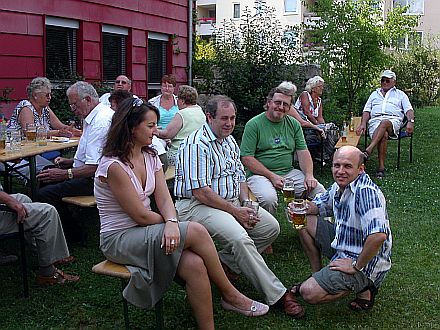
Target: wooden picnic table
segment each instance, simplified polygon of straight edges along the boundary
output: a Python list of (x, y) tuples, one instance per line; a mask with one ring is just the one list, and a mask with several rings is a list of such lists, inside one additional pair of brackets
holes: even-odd
[(361, 123), (361, 117), (353, 117), (354, 130), (353, 132), (349, 131), (347, 135), (347, 138), (345, 142), (342, 142), (342, 138), (341, 136), (335, 146), (336, 149), (340, 148), (340, 147), (348, 145), (357, 147), (358, 144), (361, 136), (356, 134), (356, 129)]
[(36, 142), (27, 142), (23, 144), (21, 150), (17, 151), (13, 151), (6, 149), (0, 151), (0, 162), (4, 162), (6, 173), (10, 167), (7, 163), (16, 160), (24, 159), (28, 160), (29, 164), (30, 173), (31, 199), (36, 198), (37, 192), (36, 164), (35, 156), (46, 152), (62, 150), (67, 148), (74, 147), (78, 146), (79, 142), (79, 138), (74, 138), (76, 139), (71, 139), (67, 142), (57, 142), (47, 141), (47, 145), (43, 146), (38, 145)]

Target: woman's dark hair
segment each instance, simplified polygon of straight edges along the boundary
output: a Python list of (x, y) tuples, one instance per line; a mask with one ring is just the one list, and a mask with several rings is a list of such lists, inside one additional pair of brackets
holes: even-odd
[[(146, 113), (150, 111), (154, 111), (157, 117), (157, 122), (161, 118), (158, 109), (149, 103), (144, 102), (140, 99), (131, 97), (122, 101), (118, 106), (118, 111), (115, 112), (113, 116), (111, 125), (108, 132), (106, 141), (101, 155), (109, 157), (118, 157), (123, 163), (132, 167), (134, 167), (129, 160), (130, 153), (134, 145), (133, 139), (132, 130), (142, 122), (145, 118)], [(145, 146), (142, 150), (150, 154), (155, 155), (157, 154), (156, 150), (150, 146)]]

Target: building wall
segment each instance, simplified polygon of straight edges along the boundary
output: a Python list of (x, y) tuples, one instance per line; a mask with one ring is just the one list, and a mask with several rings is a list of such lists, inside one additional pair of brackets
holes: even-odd
[[(218, 1), (196, 1), (198, 6), (200, 3), (199, 17), (206, 17), (205, 8), (214, 2), (216, 9), (216, 23), (218, 28), (222, 22), (233, 20), (238, 26), (241, 20), (238, 18), (233, 18), (234, 8), (234, 4), (240, 4), (240, 16), (244, 13), (246, 6), (250, 9), (251, 14), (256, 14), (255, 5), (255, 0), (216, 0)], [(296, 13), (286, 13), (284, 9), (284, 0), (267, 0), (265, 4), (269, 7), (275, 8), (275, 15), (283, 27), (300, 24), (303, 19), (303, 7), (301, 4), (301, 0), (296, 0), (298, 9)]]
[[(179, 83), (187, 83), (188, 23), (188, 0), (132, 0), (128, 1), (110, 0), (24, 0), (18, 1), (0, 0), (0, 89), (11, 88), (15, 90), (8, 96), (14, 100), (8, 104), (3, 104), (3, 111), (9, 113), (17, 101), (26, 97), (25, 90), (30, 80), (37, 76), (45, 76), (45, 16), (71, 19), (79, 22), (79, 29), (77, 35), (77, 72), (89, 81), (102, 81), (102, 25), (106, 24), (127, 28), (129, 32), (127, 46), (127, 75), (133, 79), (132, 90), (136, 95), (145, 97), (147, 93), (148, 74), (147, 69), (147, 58), (148, 32), (155, 32), (170, 36), (169, 61), (167, 72), (175, 74)], [(176, 54), (173, 49), (180, 48), (180, 53)], [(172, 40), (171, 35), (178, 35)]]

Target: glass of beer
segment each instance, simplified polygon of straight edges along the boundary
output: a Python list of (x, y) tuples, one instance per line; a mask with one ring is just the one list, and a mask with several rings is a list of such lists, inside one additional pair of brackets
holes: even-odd
[(284, 201), (287, 204), (291, 202), (294, 198), (295, 197), (294, 182), (292, 179), (285, 179), (283, 186), (283, 190), (282, 188)]
[(38, 126), (36, 129), (36, 141), (39, 146), (46, 146), (47, 144), (47, 133), (48, 131), (46, 127), (44, 126)]
[(288, 211), (293, 227), (298, 230), (302, 229), (306, 227), (306, 219), (307, 205), (307, 201), (304, 199), (294, 199), (289, 205), (289, 209)]
[(36, 126), (37, 125), (28, 123), (27, 125), (26, 123), (26, 133), (25, 131), (26, 140), (31, 142), (35, 142), (36, 140)]
[(254, 215), (257, 216), (258, 214), (259, 207), (259, 203), (257, 201), (247, 200), (245, 201), (243, 201), (243, 207), (247, 207), (252, 209), (254, 211)]

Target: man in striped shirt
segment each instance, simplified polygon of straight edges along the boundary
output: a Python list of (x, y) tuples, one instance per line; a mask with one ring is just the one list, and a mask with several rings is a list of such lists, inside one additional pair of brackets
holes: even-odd
[(255, 212), (252, 208), (240, 206), (242, 202), (249, 199), (248, 188), (246, 182), (244, 168), (240, 160), (240, 152), (237, 143), (231, 135), (235, 125), (236, 109), (234, 102), (226, 96), (214, 96), (208, 102), (205, 109), (207, 121), (202, 127), (187, 137), (180, 146), (176, 159), (176, 171), (174, 193), (177, 199), (176, 207), (180, 221), (195, 221), (205, 226), (215, 241), (223, 247), (218, 256), (223, 264), (236, 274), (243, 273), (256, 289), (263, 293), (268, 305), (280, 305), (289, 316), (300, 319), (304, 314), (303, 308), (269, 268), (260, 254), (276, 239), (280, 231), (278, 222), (271, 214), (262, 208)]
[[(336, 151), (333, 160), (332, 171), (335, 182), (325, 193), (316, 196), (314, 200), (308, 204), (307, 228), (299, 231), (302, 244), (311, 264), (313, 275), (303, 283), (294, 287), (292, 291), (302, 296), (305, 301), (313, 304), (329, 302), (337, 299), (353, 291), (357, 294), (357, 298), (352, 301), (349, 307), (354, 310), (366, 310), (373, 307), (375, 295), (391, 266), (391, 253), (392, 239), (384, 195), (364, 171), (364, 156), (360, 150), (351, 146), (345, 146)], [(322, 268), (321, 261), (321, 253), (332, 260), (326, 267)], [(322, 217), (334, 216), (334, 224), (327, 221)]]

